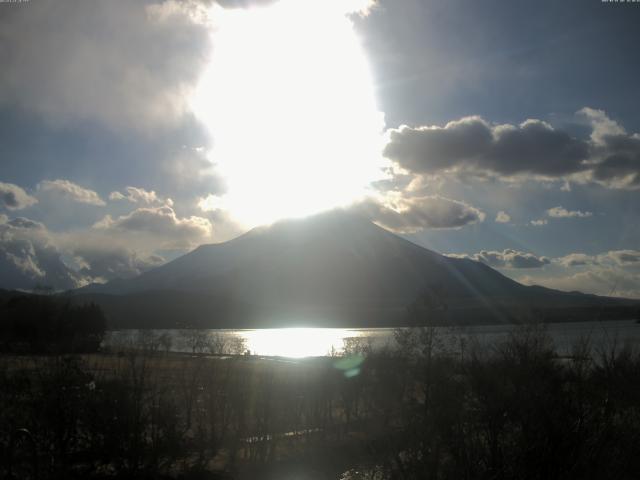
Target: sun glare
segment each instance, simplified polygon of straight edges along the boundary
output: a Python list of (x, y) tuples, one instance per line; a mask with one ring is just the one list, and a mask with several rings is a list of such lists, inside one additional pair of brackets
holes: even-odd
[(249, 9), (215, 10), (216, 26), (213, 36), (214, 53), (210, 65), (202, 77), (193, 101), (193, 109), (211, 131), (215, 143), (210, 157), (226, 180), (228, 190), (223, 198), (211, 197), (200, 205), (205, 209), (224, 208), (246, 226), (268, 223), (283, 217), (297, 217), (348, 204), (364, 195), (369, 184), (380, 177), (384, 163), (380, 153), (384, 120), (376, 105), (371, 78), (363, 51), (344, 6), (354, 9), (354, 2), (282, 0), (268, 7)]
[(243, 333), (243, 337), (249, 350), (255, 355), (276, 356), (295, 358), (300, 358), (312, 356), (324, 356), (330, 354), (332, 347), (336, 351), (343, 349), (344, 339), (348, 337), (356, 337), (360, 335), (359, 331), (333, 328), (281, 328), (279, 329), (269, 329), (249, 330)]

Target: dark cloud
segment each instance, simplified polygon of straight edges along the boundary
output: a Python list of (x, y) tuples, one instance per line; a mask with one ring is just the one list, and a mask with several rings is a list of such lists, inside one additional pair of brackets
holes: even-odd
[(540, 268), (552, 262), (549, 258), (511, 249), (506, 249), (501, 252), (497, 251), (487, 251), (483, 250), (477, 253), (471, 255), (465, 254), (452, 254), (448, 256), (459, 258), (467, 258), (481, 262), (495, 268), (521, 269)]
[(46, 231), (46, 227), (40, 222), (34, 221), (30, 219), (22, 217), (16, 217), (16, 218), (2, 222), (1, 223), (6, 223), (8, 226), (26, 230), (29, 229), (33, 230)]
[(397, 199), (393, 205), (386, 205), (377, 201), (369, 200), (356, 205), (352, 208), (375, 222), (393, 231), (400, 233), (412, 233), (425, 229), (444, 229), (459, 228), (466, 225), (484, 221), (485, 215), (482, 211), (468, 204), (436, 195), (430, 196), (402, 198)]
[(591, 127), (590, 139), (579, 139), (540, 120), (527, 120), (519, 125), (493, 125), (478, 116), (467, 117), (448, 123), (444, 126), (414, 127), (403, 126), (389, 131), (389, 141), (384, 150), (385, 156), (412, 173), (420, 175), (451, 174), (463, 180), (477, 178), (496, 177), (504, 179), (524, 176), (547, 179), (571, 179), (581, 183), (594, 182), (613, 189), (640, 189), (640, 134), (627, 134), (622, 126), (608, 117), (605, 112), (584, 107), (577, 114), (585, 118)]
[(610, 188), (631, 189), (640, 189), (640, 134), (628, 134), (621, 124), (612, 119), (602, 110), (585, 107), (576, 113), (587, 121), (591, 127), (591, 161), (593, 167), (589, 174), (589, 179), (601, 184)]
[(594, 155), (600, 161), (593, 167), (592, 176), (593, 180), (606, 186), (615, 188), (634, 189), (640, 189), (640, 136), (634, 135), (619, 134), (617, 135), (605, 135), (602, 139), (602, 143), (593, 147)]
[(500, 176), (514, 176), (520, 174), (529, 174), (554, 177), (576, 173), (585, 169), (584, 161), (588, 158), (589, 150), (587, 142), (573, 138), (568, 133), (555, 129), (547, 123), (537, 120), (527, 120), (518, 126), (510, 125), (492, 126), (480, 117), (474, 116), (451, 122), (442, 127), (437, 126), (412, 128), (405, 126), (390, 131), (390, 139), (384, 151), (385, 156), (395, 161), (402, 167), (419, 174), (435, 174), (447, 171), (475, 170), (482, 173), (487, 171)]
[(18, 210), (23, 209), (37, 203), (37, 199), (26, 193), (24, 189), (16, 185), (9, 183), (0, 182), (0, 206), (10, 210)]
[(612, 251), (608, 252), (608, 256), (614, 260), (617, 264), (622, 265), (640, 264), (640, 251), (634, 250), (620, 250), (616, 251)]

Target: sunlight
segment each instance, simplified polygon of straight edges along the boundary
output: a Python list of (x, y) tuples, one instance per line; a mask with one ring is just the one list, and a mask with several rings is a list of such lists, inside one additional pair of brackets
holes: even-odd
[(242, 335), (246, 342), (247, 347), (254, 355), (277, 356), (299, 358), (311, 356), (324, 356), (329, 354), (332, 346), (336, 351), (342, 350), (344, 338), (360, 336), (360, 332), (346, 329), (332, 328), (276, 328), (244, 331)]
[(384, 163), (381, 153), (384, 120), (376, 105), (370, 73), (360, 44), (347, 13), (358, 9), (363, 2), (282, 0), (270, 7), (249, 9), (216, 10), (217, 26), (213, 35), (214, 53), (209, 67), (202, 77), (192, 103), (194, 111), (212, 132), (215, 143), (210, 157), (226, 180), (228, 191), (224, 197), (210, 197), (201, 203), (202, 209), (225, 209), (246, 226), (268, 223), (283, 217), (297, 217), (348, 204), (364, 195), (369, 184), (380, 177)]

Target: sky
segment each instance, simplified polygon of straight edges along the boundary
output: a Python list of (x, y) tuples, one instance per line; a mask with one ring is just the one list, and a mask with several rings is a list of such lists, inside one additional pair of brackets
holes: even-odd
[(0, 288), (32, 289), (37, 285), (63, 289), (138, 275), (202, 244), (226, 241), (257, 225), (340, 207), (361, 213), (380, 225), (441, 254), (477, 259), (524, 283), (608, 295), (640, 298), (640, 67), (636, 46), (640, 41), (640, 3), (591, 0), (539, 1), (325, 0), (115, 1), (29, 0), (0, 6)]

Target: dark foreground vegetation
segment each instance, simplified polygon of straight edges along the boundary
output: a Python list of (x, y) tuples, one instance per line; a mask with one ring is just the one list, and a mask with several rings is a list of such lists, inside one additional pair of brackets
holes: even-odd
[(124, 347), (118, 351), (79, 355), (1, 355), (0, 361), (0, 478), (72, 479), (77, 478), (156, 478), (393, 479), (631, 479), (640, 477), (640, 355), (612, 343), (606, 351), (593, 351), (586, 340), (577, 346), (571, 358), (558, 358), (543, 328), (525, 327), (507, 340), (488, 349), (461, 338), (445, 344), (434, 328), (397, 331), (401, 349), (375, 352), (356, 340), (347, 342), (345, 356), (295, 361), (249, 357), (165, 353), (161, 339), (142, 333), (136, 349)]
[(93, 303), (73, 304), (67, 299), (49, 295), (23, 295), (0, 295), (0, 352), (11, 353), (72, 353), (97, 351), (104, 337), (106, 326), (106, 319), (100, 307)]

